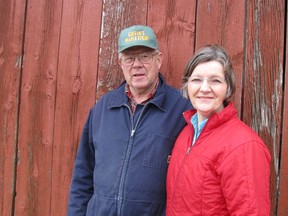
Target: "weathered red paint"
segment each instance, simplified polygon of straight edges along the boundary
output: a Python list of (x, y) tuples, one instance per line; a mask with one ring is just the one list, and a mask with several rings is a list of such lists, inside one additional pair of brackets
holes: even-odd
[(19, 112), (18, 147), (18, 155), (15, 204), (15, 215), (50, 215), (51, 192), (52, 166), (53, 162), (52, 158), (53, 154), (53, 137), (55, 125), (54, 117), (55, 113), (56, 91), (58, 54), (59, 46), (61, 13), (62, 7), (62, 1), (54, 0), (49, 1), (39, 0), (27, 2), (24, 42), (23, 48), (25, 57), (23, 64), (23, 70), (21, 84), (21, 92)]
[(164, 61), (161, 70), (168, 82), (179, 89), (184, 67), (187, 61), (200, 46), (213, 43), (221, 44), (230, 52), (234, 65), (237, 82), (237, 92), (234, 101), (240, 117), (260, 135), (269, 148), (273, 158), (271, 166), (271, 215), (282, 215), (287, 215), (288, 149), (287, 145), (288, 133), (287, 122), (288, 80), (287, 72), (283, 68), (288, 60), (284, 46), (285, 42), (285, 0), (272, 1), (194, 0), (165, 1), (137, 0), (96, 1), (36, 0), (20, 2), (13, 0), (8, 3), (3, 1), (0, 5), (0, 91), (0, 106), (2, 110), (0, 117), (0, 173), (2, 179), (0, 185), (0, 215), (53, 215), (65, 215), (73, 165), (81, 132), (90, 108), (99, 97), (119, 85), (124, 78), (117, 62), (117, 39), (122, 28), (135, 24), (147, 24), (153, 27), (159, 39), (160, 50), (164, 53)]
[[(288, 84), (288, 74), (287, 65), (285, 71), (284, 90), (283, 100), (283, 102), (284, 100), (282, 113), (278, 114), (282, 116), (282, 122), (283, 123), (278, 126), (282, 129), (281, 150), (281, 155), (280, 168), (278, 171), (280, 184), (279, 187), (279, 192), (274, 194), (273, 198), (275, 199), (278, 197), (279, 201), (278, 208), (278, 212), (277, 212), (279, 216), (286, 215), (288, 215), (288, 187), (287, 189), (288, 181)], [(286, 42), (286, 53), (288, 53), (288, 45)], [(286, 55), (285, 63), (288, 62), (288, 55)], [(286, 41), (288, 39), (286, 34)]]
[(281, 136), (282, 108), (283, 96), (283, 77), (284, 53), (285, 9), (285, 2), (281, 0), (277, 1), (255, 1), (247, 1), (246, 10), (247, 10), (246, 25), (246, 38), (244, 70), (243, 96), (243, 105), (242, 112), (243, 120), (255, 130), (264, 141), (270, 150), (272, 158), (271, 165), (271, 215), (276, 215), (277, 207), (279, 164), (280, 154), (281, 148), (280, 144)]
[(163, 63), (160, 70), (164, 75), (168, 83), (178, 88), (181, 87), (181, 80), (184, 68), (189, 58), (193, 55), (194, 51), (195, 29), (196, 2), (195, 0), (189, 1), (189, 7), (187, 7), (187, 0), (168, 1), (164, 0), (158, 1), (149, 1), (148, 25), (153, 27), (158, 38), (160, 50), (163, 52), (164, 58)]
[(15, 190), (16, 169), (15, 165), (17, 161), (17, 149), (18, 117), (19, 97), (21, 77), (21, 68), (23, 57), (22, 49), (24, 26), (23, 20), (25, 19), (25, 1), (21, 1), (11, 0), (12, 1), (0, 2), (0, 12), (1, 16), (0, 21), (0, 99), (0, 167), (0, 215), (12, 215)]
[(59, 49), (57, 83), (57, 94), (55, 100), (55, 114), (54, 119), (55, 123), (54, 130), (53, 154), (52, 159), (53, 163), (52, 167), (51, 198), (51, 206), (50, 215), (66, 215), (66, 209), (71, 176), (78, 144), (83, 126), (89, 113), (89, 110), (95, 102), (97, 75), (98, 55), (100, 34), (102, 3), (101, 1), (92, 1), (78, 2), (64, 1), (61, 24), (61, 34), (60, 41), (65, 41), (65, 43), (61, 43)]

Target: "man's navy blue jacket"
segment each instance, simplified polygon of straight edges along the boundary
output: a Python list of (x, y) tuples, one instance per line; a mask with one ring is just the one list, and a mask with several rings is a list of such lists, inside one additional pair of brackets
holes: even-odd
[(165, 84), (163, 77), (159, 74), (160, 81), (154, 97), (145, 105), (138, 105), (133, 115), (125, 91), (126, 82), (122, 83), (119, 87), (103, 96), (91, 110), (83, 131), (76, 158), (70, 191), (67, 215), (72, 216), (140, 216), (164, 216), (166, 203), (166, 175), (168, 165), (167, 161), (175, 141), (185, 124), (182, 114), (185, 110), (192, 109), (189, 100), (183, 98), (179, 91)]

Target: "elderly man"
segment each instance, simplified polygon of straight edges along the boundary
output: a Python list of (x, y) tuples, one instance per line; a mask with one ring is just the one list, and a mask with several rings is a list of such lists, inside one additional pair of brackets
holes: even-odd
[(189, 101), (183, 98), (178, 90), (166, 84), (164, 78), (159, 72), (164, 55), (159, 51), (157, 39), (153, 30), (149, 26), (135, 25), (121, 31), (118, 42), (119, 64), (123, 72), (125, 80), (118, 88), (104, 95), (94, 106), (91, 110), (83, 131), (76, 158), (70, 191), (67, 215), (72, 216), (84, 215), (93, 216), (165, 216), (166, 196), (166, 176), (169, 159), (175, 140), (185, 123), (182, 117), (182, 112), (191, 108)]

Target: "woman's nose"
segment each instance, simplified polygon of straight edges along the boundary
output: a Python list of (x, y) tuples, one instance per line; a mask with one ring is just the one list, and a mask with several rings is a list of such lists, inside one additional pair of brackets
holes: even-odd
[(203, 91), (210, 91), (211, 89), (207, 79), (203, 79), (203, 81), (200, 87), (200, 90)]

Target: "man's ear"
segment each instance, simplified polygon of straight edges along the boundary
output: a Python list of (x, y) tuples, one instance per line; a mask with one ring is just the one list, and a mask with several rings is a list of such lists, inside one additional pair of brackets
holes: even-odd
[(159, 70), (163, 62), (163, 53), (161, 52), (159, 52), (157, 56), (158, 69), (159, 67)]
[(118, 57), (118, 65), (122, 68), (123, 65), (122, 64), (120, 59)]

